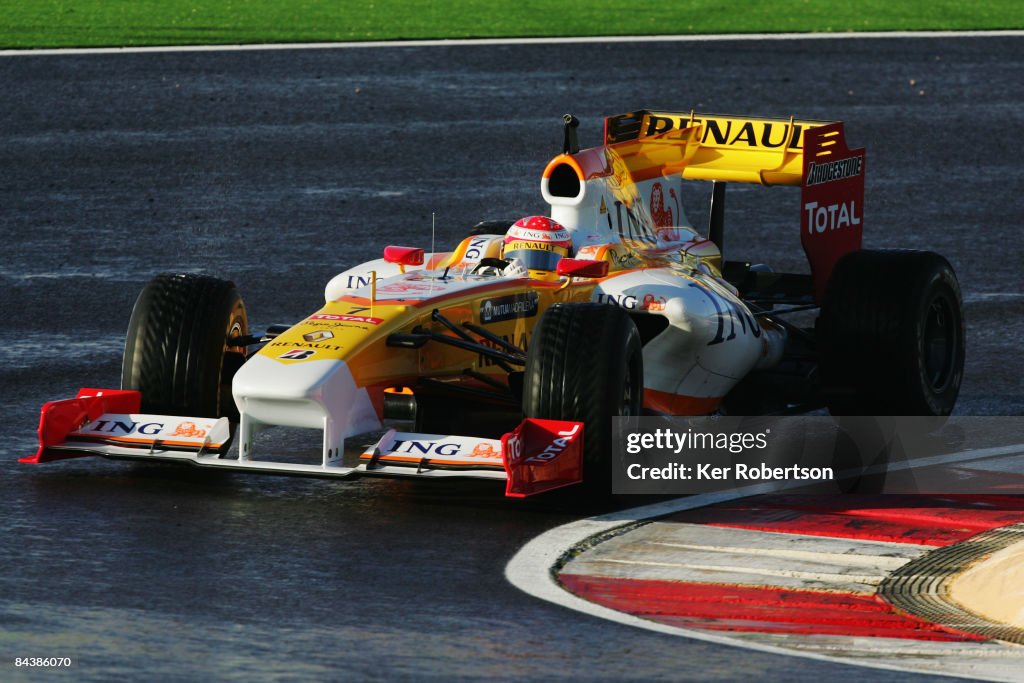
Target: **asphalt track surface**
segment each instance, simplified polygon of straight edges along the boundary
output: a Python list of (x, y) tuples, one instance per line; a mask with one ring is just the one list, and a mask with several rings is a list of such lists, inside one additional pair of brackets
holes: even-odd
[[(451, 47), (257, 52), (9, 57), (0, 59), (0, 231), (4, 244), (0, 261), (0, 405), (4, 422), (0, 460), (0, 679), (48, 680), (54, 673), (15, 668), (14, 657), (72, 657), (76, 680), (102, 680), (144, 673), (157, 680), (310, 679), (820, 680), (827, 677), (912, 681), (927, 678), (753, 652), (646, 632), (594, 619), (523, 595), (506, 582), (502, 569), (521, 545), (545, 530), (594, 512), (572, 496), (509, 503), (491, 483), (341, 482), (223, 474), (86, 459), (33, 468), (14, 461), (33, 450), (38, 406), (87, 386), (117, 385), (124, 330), (135, 295), (152, 274), (169, 270), (202, 271), (235, 280), (245, 297), (254, 326), (294, 321), (320, 305), (323, 285), (336, 272), (376, 255), (385, 243), (428, 245), (435, 213), (438, 245), (454, 243), (477, 220), (543, 212), (538, 175), (561, 145), (560, 115), (576, 113), (583, 146), (599, 143), (601, 116), (643, 107), (846, 120), (849, 143), (868, 147), (866, 245), (935, 249), (950, 258), (963, 284), (969, 335), (967, 370), (958, 411), (966, 414), (1022, 414), (1024, 407), (1021, 187), (1018, 143), (1024, 127), (1024, 41), (1021, 37), (694, 44)], [(791, 190), (731, 187), (727, 254), (787, 269), (803, 267), (798, 242), (798, 199)], [(283, 450), (318, 447), (291, 435), (277, 443)], [(703, 222), (704, 206), (688, 196), (691, 220)]]

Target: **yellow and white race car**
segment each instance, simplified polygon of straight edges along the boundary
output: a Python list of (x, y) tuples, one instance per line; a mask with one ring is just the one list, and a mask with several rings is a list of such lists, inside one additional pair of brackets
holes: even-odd
[[(565, 148), (543, 170), (540, 189), (551, 215), (482, 223), (450, 252), (427, 253), (419, 246), (388, 246), (380, 258), (339, 274), (326, 285), (324, 306), (295, 324), (252, 335), (242, 299), (233, 283), (202, 275), (164, 274), (151, 281), (138, 297), (128, 326), (121, 389), (83, 389), (76, 398), (45, 404), (40, 423), (40, 448), (26, 463), (88, 455), (187, 462), (211, 467), (324, 476), (384, 475), (426, 477), (468, 476), (506, 480), (506, 495), (524, 496), (581, 482), (606, 491), (611, 481), (611, 417), (625, 415), (784, 414), (827, 407), (834, 415), (947, 415), (955, 406), (965, 357), (960, 288), (949, 262), (933, 252), (862, 250), (865, 150), (848, 148), (841, 122), (726, 116), (641, 110), (606, 118), (602, 146), (578, 150), (575, 117), (565, 116)], [(729, 182), (800, 187), (799, 230), (810, 273), (785, 273), (724, 258), (724, 197)], [(322, 431), (320, 454), (312, 463), (279, 462), (254, 448), (254, 434), (274, 424)], [(711, 181), (709, 225), (704, 235), (690, 226), (681, 203), (683, 182)], [(357, 457), (346, 456), (345, 440), (372, 432), (380, 436)], [(810, 324), (793, 321), (817, 313)]]

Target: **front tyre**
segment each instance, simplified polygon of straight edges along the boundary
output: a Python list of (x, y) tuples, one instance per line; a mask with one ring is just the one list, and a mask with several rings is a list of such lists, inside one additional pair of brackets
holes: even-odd
[(232, 346), (230, 340), (248, 335), (248, 319), (243, 301), (234, 283), (208, 276), (189, 274), (159, 274), (148, 283), (137, 298), (127, 330), (122, 369), (122, 388), (142, 391), (142, 411), (150, 413), (205, 417), (227, 416), (234, 421), (239, 417), (230, 391), (233, 375), (245, 360), (246, 348), (240, 345)]
[(535, 328), (528, 350), (523, 389), (523, 408), (525, 417), (577, 421), (585, 424), (583, 461), (584, 483), (587, 489), (598, 495), (610, 494), (612, 475), (612, 416), (640, 416), (643, 395), (643, 362), (640, 336), (635, 324), (624, 311), (608, 304), (582, 304), (557, 304), (548, 309)]

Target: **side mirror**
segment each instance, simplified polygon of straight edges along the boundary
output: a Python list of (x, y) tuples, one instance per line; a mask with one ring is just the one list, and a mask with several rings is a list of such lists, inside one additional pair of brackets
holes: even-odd
[(594, 278), (601, 278), (607, 275), (609, 268), (609, 263), (606, 261), (563, 258), (557, 264), (556, 271), (559, 276)]
[(389, 263), (399, 264), (401, 266), (416, 266), (424, 264), (424, 249), (420, 248), (397, 246), (386, 246), (383, 255), (384, 260)]

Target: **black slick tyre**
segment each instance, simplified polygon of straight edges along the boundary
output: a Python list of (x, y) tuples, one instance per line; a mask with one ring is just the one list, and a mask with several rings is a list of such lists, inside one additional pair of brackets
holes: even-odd
[(832, 415), (887, 415), (946, 416), (954, 409), (963, 374), (965, 338), (960, 287), (952, 267), (941, 255), (924, 251), (877, 251), (863, 250), (849, 253), (838, 262), (828, 282), (817, 325), (820, 377), (824, 401)]
[(611, 494), (612, 464), (612, 418), (616, 416), (639, 416), (642, 404), (643, 388), (643, 362), (640, 336), (635, 324), (624, 311), (609, 304), (557, 304), (548, 309), (535, 328), (528, 350), (523, 387), (523, 409), (526, 417), (577, 421), (584, 423), (583, 479), (585, 488), (595, 495)]
[(246, 310), (239, 292), (231, 282), (207, 276), (190, 274), (160, 274), (147, 284), (136, 300), (127, 331), (122, 368), (122, 388), (142, 391), (142, 411), (151, 413), (203, 417), (227, 417), (237, 421), (238, 415), (231, 393), (232, 378), (245, 359), (246, 347), (232, 346), (229, 340), (248, 335), (248, 324)]

